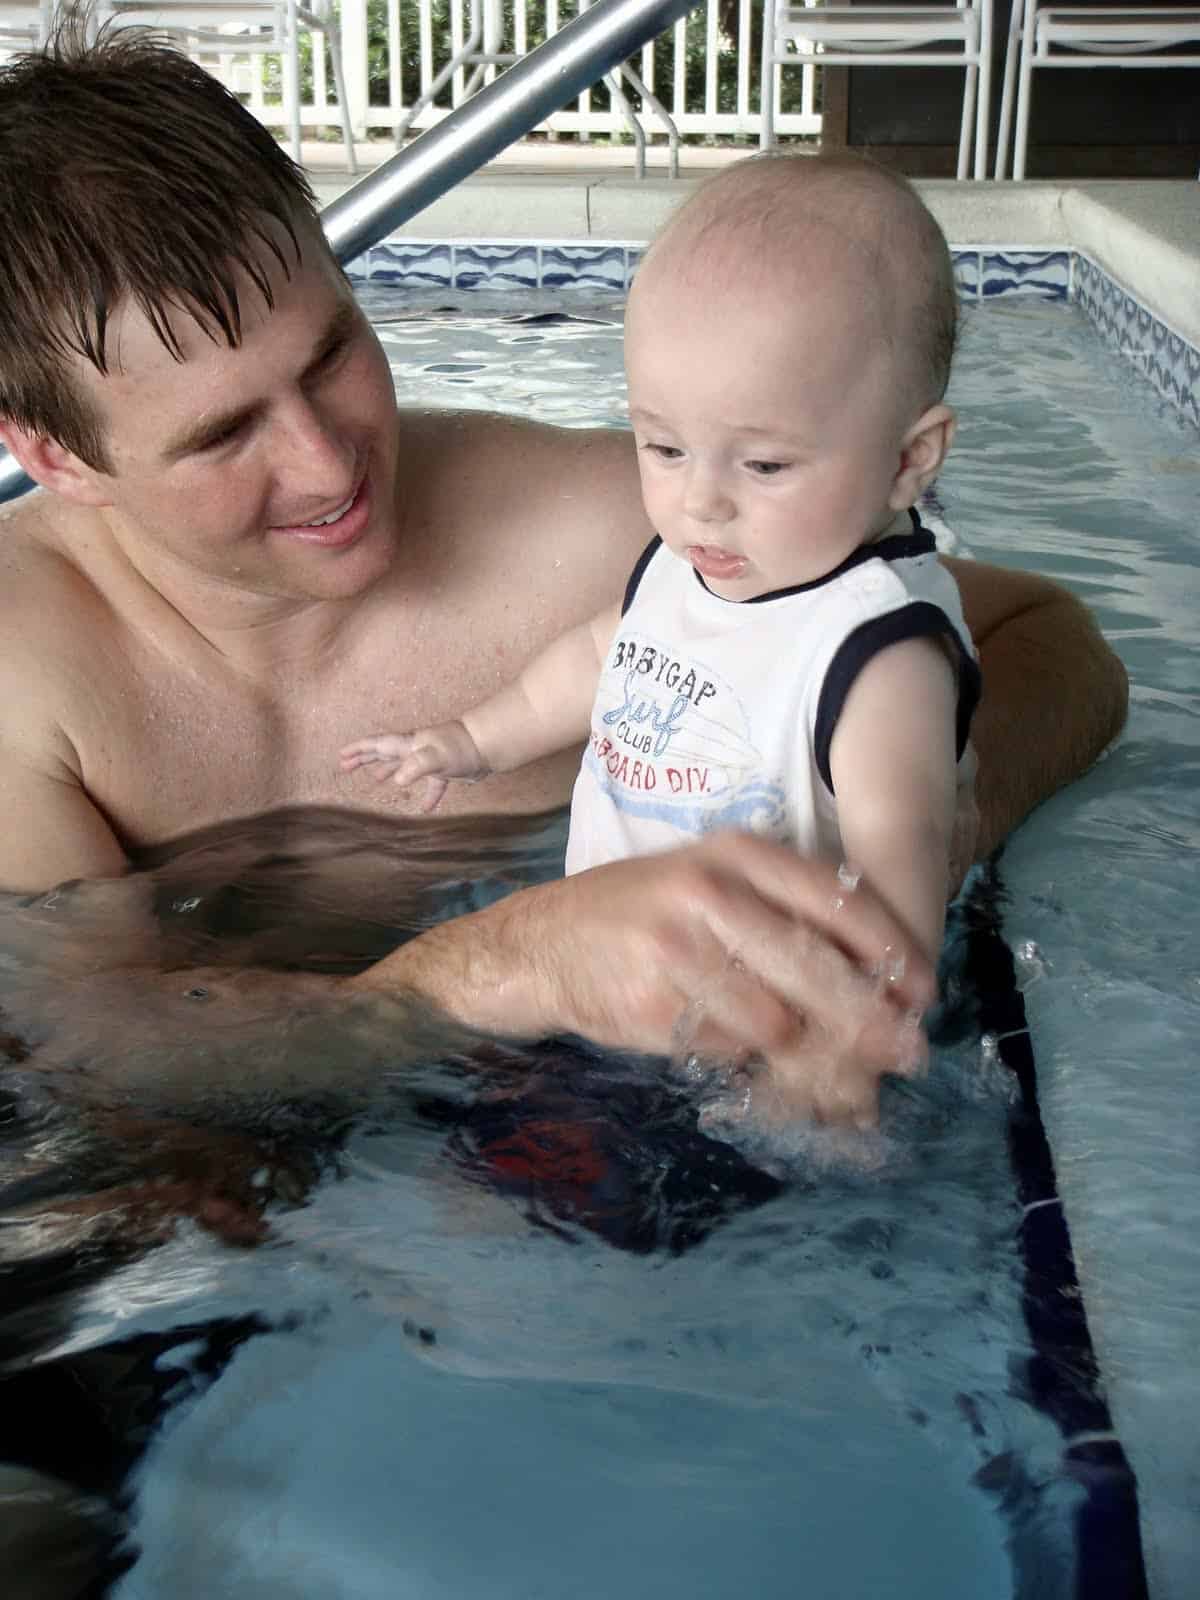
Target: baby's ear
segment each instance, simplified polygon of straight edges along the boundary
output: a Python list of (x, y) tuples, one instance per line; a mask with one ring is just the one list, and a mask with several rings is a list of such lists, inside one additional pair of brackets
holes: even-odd
[(946, 405), (939, 403), (927, 409), (907, 430), (902, 441), (899, 464), (888, 503), (893, 511), (901, 511), (914, 505), (922, 493), (936, 478), (953, 442), (957, 425), (955, 413)]

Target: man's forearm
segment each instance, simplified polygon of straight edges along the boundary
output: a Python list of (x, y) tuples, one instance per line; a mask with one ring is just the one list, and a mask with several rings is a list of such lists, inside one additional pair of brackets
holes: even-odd
[(976, 854), (981, 858), (990, 853), (1039, 803), (1087, 769), (1124, 725), (1128, 701), (1128, 681), (1123, 665), (1104, 640), (1091, 614), (1070, 594), (1047, 585), (1041, 597), (978, 640), (985, 692), (971, 731), (980, 762), (977, 789), (981, 826)]

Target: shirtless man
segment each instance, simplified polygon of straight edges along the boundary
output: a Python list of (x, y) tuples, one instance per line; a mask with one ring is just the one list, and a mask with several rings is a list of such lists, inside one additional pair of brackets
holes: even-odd
[[(323, 242), (304, 180), (254, 119), (198, 68), (126, 33), (89, 51), (72, 42), (0, 73), (0, 436), (43, 492), (17, 505), (0, 529), (0, 888), (35, 893), (68, 879), (119, 880), (133, 854), (210, 823), (290, 805), (336, 803), (404, 815), (417, 802), (364, 776), (355, 793), (335, 773), (346, 728), (444, 722), (507, 680), (555, 635), (611, 603), (648, 534), (629, 435), (558, 430), (498, 417), (397, 413), (385, 358)], [(261, 1011), (420, 995), (471, 1026), (520, 1036), (570, 1030), (625, 1047), (664, 1050), (683, 1007), (707, 992), (707, 1047), (771, 1051), (818, 1022), (877, 1073), (896, 1064), (906, 1010), (932, 997), (932, 972), (915, 951), (890, 998), (855, 978), (906, 943), (890, 914), (863, 890), (834, 913), (834, 870), (753, 838), (728, 835), (664, 856), (624, 862), (528, 891), (415, 939), (356, 980), (244, 973), (235, 997)], [(987, 686), (975, 733), (980, 763), (978, 849), (986, 852), (1042, 797), (1084, 768), (1122, 723), (1125, 677), (1079, 604), (1039, 578), (952, 562)], [(113, 925), (62, 978), (138, 995), (161, 1035), (204, 1032), (200, 1010), (179, 1010), (180, 974), (156, 974), (152, 930)], [(578, 758), (573, 751), (454, 793), (458, 810), (532, 812), (565, 802)]]

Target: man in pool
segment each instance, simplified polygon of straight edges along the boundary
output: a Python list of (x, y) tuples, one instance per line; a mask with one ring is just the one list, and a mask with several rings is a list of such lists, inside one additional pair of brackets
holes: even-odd
[[(67, 880), (119, 880), (138, 854), (204, 825), (293, 805), (348, 801), (334, 764), (346, 727), (444, 722), (495, 688), (559, 633), (611, 603), (648, 535), (630, 435), (557, 430), (508, 418), (398, 413), (384, 356), (324, 243), (304, 179), (238, 101), (172, 51), (125, 34), (87, 47), (70, 31), (57, 46), (0, 74), (0, 436), (44, 491), (17, 505), (0, 531), (0, 888), (32, 894)], [(683, 1007), (709, 993), (703, 1048), (764, 1051), (795, 1044), (815, 1018), (861, 1068), (883, 1074), (903, 1049), (906, 1010), (932, 997), (932, 971), (890, 914), (869, 891), (839, 898), (833, 866), (732, 833), (659, 857), (623, 862), (530, 890), (422, 934), (354, 980), (264, 972), (197, 984), (157, 971), (154, 927), (119, 927), (57, 964), (61, 992), (103, 1019), (107, 1004), (152, 1036), (196, 1039), (203, 1073), (216, 1071), (203, 1018), (216, 1017), (224, 1040), (238, 1004), (251, 1016), (336, 1012), (339, 998), (396, 1012), (417, 998), (477, 1029), (526, 1037), (571, 1030), (625, 1048), (666, 1050)], [(980, 765), (978, 817), (965, 805), (964, 826), (987, 851), (1045, 795), (1082, 770), (1121, 725), (1125, 677), (1081, 606), (1053, 586), (1028, 575), (953, 563), (988, 690), (975, 730)], [(458, 792), (460, 811), (532, 813), (567, 799), (577, 751)], [(365, 777), (349, 804), (402, 818), (416, 802)], [(890, 950), (911, 956), (891, 998), (857, 977)], [(21, 936), (53, 942), (53, 914), (31, 906)]]

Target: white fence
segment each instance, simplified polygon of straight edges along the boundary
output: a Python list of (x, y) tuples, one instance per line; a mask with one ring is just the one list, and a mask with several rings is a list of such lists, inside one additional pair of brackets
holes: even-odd
[[(708, 0), (632, 60), (648, 89), (665, 105), (684, 138), (757, 138), (760, 128), (759, 97), (761, 0)], [(352, 124), (358, 137), (393, 128), (462, 45), (470, 30), (469, 0), (340, 0), (343, 58)], [(571, 20), (585, 0), (480, 0), (500, 6), (501, 49), (522, 55)], [(603, 83), (584, 93), (538, 126), (540, 132), (585, 140), (621, 135), (627, 126)], [(782, 134), (819, 135), (817, 71), (808, 64), (784, 74), (775, 125)], [(244, 58), (241, 64), (226, 60), (253, 109), (270, 125), (283, 122), (278, 70), (261, 58)], [(305, 74), (301, 118), (306, 128), (336, 124), (331, 75), (319, 51)], [(463, 100), (470, 73), (465, 69), (457, 71), (441, 95), (415, 118), (415, 131), (432, 126)], [(662, 124), (646, 107), (641, 119), (649, 137), (664, 132)], [(638, 95), (626, 84), (625, 92), (638, 109)], [(489, 81), (503, 67), (485, 68)]]

